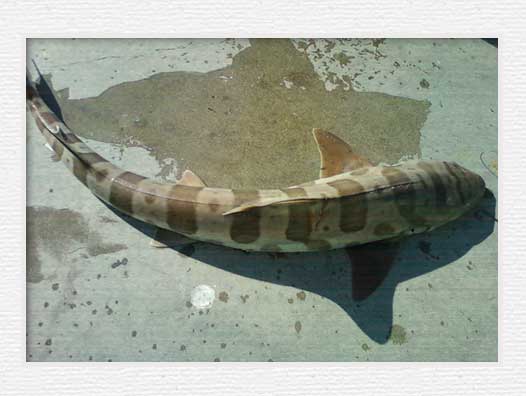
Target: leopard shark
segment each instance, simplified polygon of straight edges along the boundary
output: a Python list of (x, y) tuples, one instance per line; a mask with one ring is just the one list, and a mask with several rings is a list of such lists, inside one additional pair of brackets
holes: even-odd
[(485, 183), (479, 175), (453, 162), (432, 160), (410, 160), (394, 165), (375, 165), (354, 151), (351, 146), (332, 133), (316, 127), (312, 132), (319, 150), (321, 162), (319, 179), (281, 189), (233, 189), (209, 187), (193, 171), (185, 170), (180, 179), (174, 183), (162, 182), (127, 171), (116, 166), (91, 149), (47, 105), (34, 82), (26, 77), (26, 104), (47, 144), (78, 180), (98, 198), (120, 212), (157, 227), (152, 246), (164, 247), (196, 241), (201, 241), (247, 251), (278, 252), (299, 252), (318, 251), (350, 247), (378, 241), (391, 240), (430, 231), (456, 219), (479, 204), (485, 190)]

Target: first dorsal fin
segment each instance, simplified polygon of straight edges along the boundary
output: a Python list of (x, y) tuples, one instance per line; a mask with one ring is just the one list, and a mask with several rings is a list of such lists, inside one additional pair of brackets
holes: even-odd
[(199, 176), (198, 176), (193, 172), (188, 169), (184, 171), (182, 176), (178, 183), (179, 184), (190, 186), (199, 187), (206, 187), (206, 185)]
[(353, 152), (352, 148), (345, 142), (333, 134), (322, 129), (316, 128), (312, 132), (317, 143), (320, 154), (321, 163), (320, 168), (320, 178), (324, 178), (361, 168), (374, 166), (368, 160)]

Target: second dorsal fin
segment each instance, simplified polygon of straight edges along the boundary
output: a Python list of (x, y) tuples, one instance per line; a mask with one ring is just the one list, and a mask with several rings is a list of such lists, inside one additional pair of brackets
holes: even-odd
[(322, 129), (314, 128), (313, 134), (318, 146), (321, 161), (320, 168), (320, 178), (324, 178), (361, 168), (373, 166), (368, 160), (353, 152), (352, 148), (345, 142), (333, 134)]
[(199, 176), (198, 176), (193, 172), (188, 169), (184, 171), (182, 176), (178, 183), (179, 184), (190, 186), (199, 187), (206, 187), (206, 185)]

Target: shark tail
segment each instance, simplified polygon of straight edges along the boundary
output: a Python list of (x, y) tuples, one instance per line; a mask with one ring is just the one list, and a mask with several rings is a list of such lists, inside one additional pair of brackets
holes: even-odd
[[(101, 180), (112, 175), (120, 174), (124, 171), (112, 164), (94, 151), (72, 132), (62, 119), (62, 117), (57, 115), (60, 111), (54, 97), (52, 92), (37, 68), (39, 75), (38, 84), (32, 80), (30, 74), (26, 71), (26, 104), (46, 142), (46, 146), (54, 153), (55, 160), (61, 160), (79, 180), (97, 195), (96, 186), (88, 184), (88, 175), (94, 176), (90, 179)], [(57, 108), (55, 111), (51, 110), (50, 105)], [(42, 87), (44, 91), (42, 95)]]

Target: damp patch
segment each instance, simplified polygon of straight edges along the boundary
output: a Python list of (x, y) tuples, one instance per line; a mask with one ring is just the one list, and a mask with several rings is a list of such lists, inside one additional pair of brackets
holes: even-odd
[(80, 250), (86, 251), (87, 255), (93, 257), (104, 254), (112, 253), (127, 249), (127, 245), (121, 244), (104, 242), (99, 234), (90, 228), (88, 223), (80, 213), (67, 209), (56, 209), (48, 207), (27, 207), (27, 282), (37, 283), (45, 279), (42, 267), (41, 255), (49, 255), (65, 266), (68, 262), (68, 256)]
[(238, 188), (242, 187), (271, 188), (301, 183), (318, 178), (319, 156), (311, 132), (313, 128), (323, 128), (331, 131), (352, 145), (356, 151), (376, 162), (393, 163), (406, 156), (412, 157), (420, 155), (420, 129), (425, 122), (429, 106), (428, 102), (376, 93), (360, 92), (339, 86), (328, 92), (323, 76), (317, 73), (307, 55), (285, 39), (259, 39), (250, 41), (250, 46), (233, 56), (231, 65), (219, 70), (202, 73), (182, 72), (160, 73), (139, 81), (122, 83), (93, 98), (74, 100), (68, 98), (67, 90), (60, 92), (57, 98), (68, 125), (83, 137), (121, 145), (126, 147), (140, 141), (159, 162), (174, 157), (180, 165), (177, 170), (179, 174), (187, 168), (200, 175), (209, 186)]

